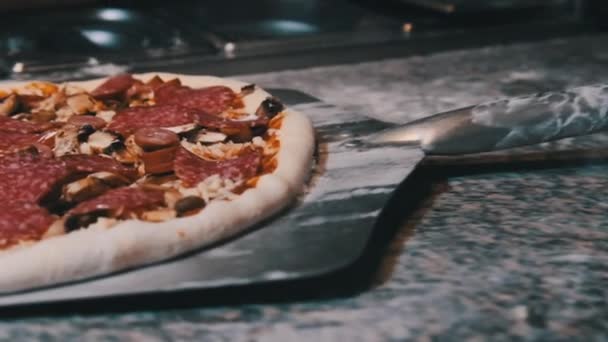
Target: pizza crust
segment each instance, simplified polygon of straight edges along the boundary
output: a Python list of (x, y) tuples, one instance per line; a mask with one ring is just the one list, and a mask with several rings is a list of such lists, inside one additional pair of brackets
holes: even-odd
[[(314, 136), (312, 124), (306, 116), (288, 108), (279, 131), (280, 149), (277, 155), (277, 168), (271, 173), (260, 177), (255, 188), (250, 188), (233, 201), (214, 201), (198, 214), (157, 223), (134, 220), (123, 221), (107, 229), (101, 224), (64, 235), (52, 237), (35, 243), (0, 252), (0, 267), (3, 271), (0, 280), (0, 292), (5, 293), (89, 278), (161, 261), (230, 237), (275, 214), (288, 205), (301, 190), (310, 168), (314, 146)], [(246, 83), (207, 76), (195, 76), (161, 73), (134, 74), (138, 79), (148, 79), (156, 75), (166, 80), (179, 77), (183, 84), (196, 88), (214, 85), (226, 85), (238, 93)], [(255, 92), (244, 98), (246, 109), (253, 112), (269, 94), (257, 87)], [(98, 79), (84, 82), (70, 82), (89, 91), (105, 80)], [(4, 84), (5, 87), (18, 87), (30, 82)]]

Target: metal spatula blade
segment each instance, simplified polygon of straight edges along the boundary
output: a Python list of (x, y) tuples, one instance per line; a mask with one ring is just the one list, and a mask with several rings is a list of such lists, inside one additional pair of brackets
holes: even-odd
[(368, 145), (418, 145), (426, 154), (453, 155), (486, 152), (541, 143), (576, 136), (594, 133), (608, 128), (608, 83), (575, 88), (560, 92), (549, 92), (519, 97), (503, 99), (438, 114), (368, 136), (363, 141)]

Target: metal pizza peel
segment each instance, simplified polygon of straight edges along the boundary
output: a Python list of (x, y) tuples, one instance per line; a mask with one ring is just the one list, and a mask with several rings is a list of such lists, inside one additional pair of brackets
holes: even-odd
[(457, 155), (490, 151), (537, 143), (604, 130), (608, 124), (608, 84), (577, 88), (564, 92), (554, 92), (496, 101), (439, 114), (401, 126), (395, 126), (332, 106), (298, 91), (279, 89), (269, 90), (290, 107), (311, 117), (317, 132), (318, 148), (315, 165), (308, 187), (297, 203), (272, 219), (231, 240), (161, 263), (84, 281), (19, 293), (0, 295), (0, 308), (64, 302), (162, 294), (167, 295), (185, 292), (310, 279), (342, 270), (355, 262), (370, 244), (374, 226), (378, 231), (378, 219), (390, 214), (387, 205), (399, 198), (397, 189), (404, 184), (420, 162), (428, 155)]

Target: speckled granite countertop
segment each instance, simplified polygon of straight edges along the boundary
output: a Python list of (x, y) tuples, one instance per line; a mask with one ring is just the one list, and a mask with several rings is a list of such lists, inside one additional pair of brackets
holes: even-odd
[[(450, 178), (442, 189), (401, 230), (386, 255), (375, 287), (351, 297), (276, 304), (229, 306), (82, 316), (39, 317), (0, 321), (0, 341), (30, 340), (85, 341), (110, 340), (133, 341), (191, 340), (218, 341), (286, 341), (471, 340), (608, 340), (608, 202), (608, 163), (530, 171), (490, 173)], [(430, 56), (239, 77), (267, 87), (290, 87), (307, 92), (329, 102), (376, 117), (397, 122), (405, 121), (438, 111), (504, 96), (604, 81), (608, 80), (608, 35), (522, 45), (443, 53)], [(604, 136), (570, 142), (587, 146), (605, 145)]]

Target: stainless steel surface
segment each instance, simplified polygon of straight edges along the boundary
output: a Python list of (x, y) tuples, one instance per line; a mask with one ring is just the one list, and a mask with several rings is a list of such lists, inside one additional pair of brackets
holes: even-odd
[(466, 12), (475, 12), (493, 10), (509, 10), (525, 8), (558, 6), (566, 4), (573, 1), (567, 0), (398, 0), (404, 3), (412, 4), (438, 11), (445, 13)]
[(284, 90), (270, 90), (295, 109), (310, 116), (317, 130), (319, 143), (317, 161), (307, 192), (300, 198), (299, 202), (274, 219), (264, 223), (236, 240), (165, 262), (105, 277), (34, 291), (0, 296), (0, 307), (61, 301), (159, 293), (164, 294), (196, 289), (209, 289), (228, 286), (257, 284), (314, 277), (338, 270), (354, 262), (365, 248), (375, 223), (394, 191), (424, 156), (418, 148), (409, 150), (398, 147), (357, 148), (346, 146), (342, 143), (355, 135), (365, 134), (387, 125), (318, 101), (302, 93)]
[(536, 144), (568, 137), (591, 134), (608, 128), (608, 83), (575, 88), (560, 92), (549, 92), (494, 101), (438, 114), (378, 133), (369, 138), (368, 144), (393, 145), (412, 145), (419, 144), (426, 154), (460, 154), (484, 152)]
[(43, 10), (0, 15), (0, 58), (6, 61), (7, 67), (0, 70), (5, 75), (20, 79), (35, 78), (62, 80), (64, 73), (77, 71), (86, 77), (106, 75), (133, 69), (157, 69), (186, 65), (207, 66), (212, 73), (224, 75), (377, 59), (406, 54), (416, 54), (502, 42), (535, 40), (594, 31), (572, 11), (557, 7), (550, 11), (526, 11), (516, 15), (474, 16), (459, 19), (409, 6), (395, 6), (392, 1), (350, 0), (313, 0), (309, 1), (269, 0), (250, 2), (231, 0), (194, 1), (190, 0), (171, 2), (152, 0), (148, 2), (70, 8), (60, 11)]

